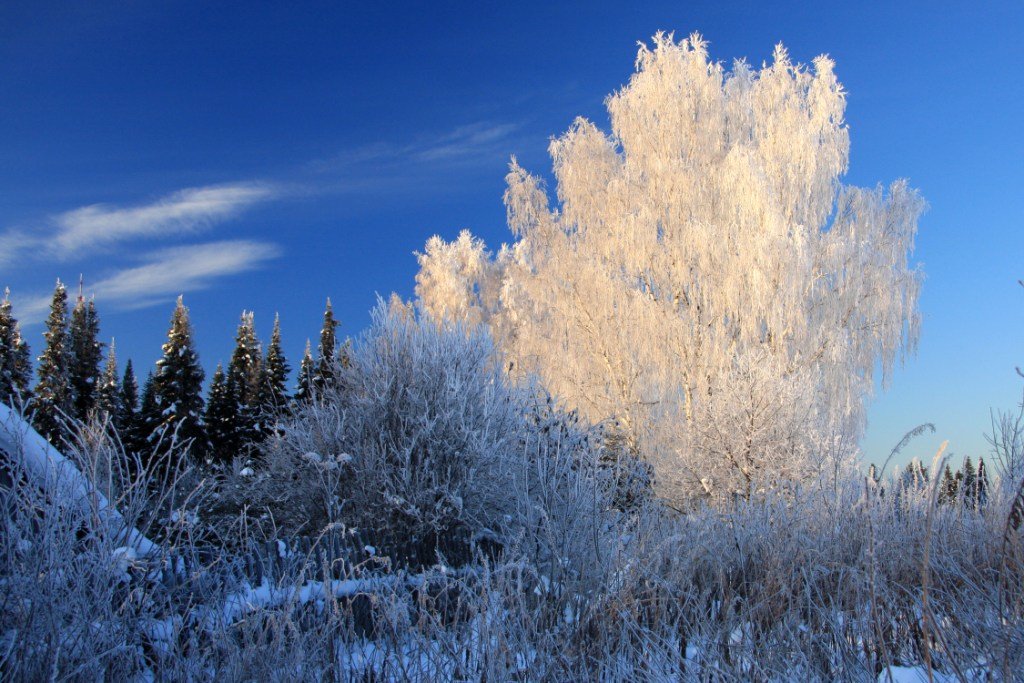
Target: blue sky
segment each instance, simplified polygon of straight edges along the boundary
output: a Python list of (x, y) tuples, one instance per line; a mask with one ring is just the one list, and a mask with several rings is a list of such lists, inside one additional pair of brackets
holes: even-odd
[(638, 42), (661, 29), (705, 34), (714, 58), (728, 62), (739, 56), (759, 65), (780, 40), (800, 62), (828, 52), (849, 94), (847, 115), (852, 141), (850, 184), (872, 185), (905, 176), (928, 200), (914, 259), (925, 266), (921, 347), (873, 404), (865, 449), (869, 459), (881, 461), (905, 431), (924, 421), (936, 423), (938, 435), (918, 441), (911, 454), (927, 456), (943, 438), (959, 454), (983, 454), (990, 408), (1006, 409), (1019, 402), (1024, 383), (1013, 371), (1024, 357), (1024, 246), (1024, 140), (1020, 129), (1024, 99), (1024, 3), (1001, 3), (528, 3), (290, 3), (118, 2), (56, 3), (34, 0), (0, 5), (0, 287), (9, 285), (34, 352), (42, 347), (41, 320), (55, 277), (76, 283), (81, 272), (101, 311), (103, 337), (116, 337), (120, 356), (145, 369), (157, 358), (175, 296), (182, 291), (193, 314), (201, 357), (208, 369), (229, 356), (239, 312), (254, 309), (260, 334), (267, 335), (276, 310), (281, 312), (286, 351), (296, 365), (306, 338), (317, 334), (325, 297), (330, 296), (349, 336), (364, 327), (376, 293), (411, 296), (416, 265), (413, 253), (434, 233), (450, 238), (467, 227), (494, 247), (509, 239), (500, 195), (510, 154), (535, 173), (548, 172), (547, 138), (563, 131), (577, 114), (605, 124), (604, 97), (629, 79)]

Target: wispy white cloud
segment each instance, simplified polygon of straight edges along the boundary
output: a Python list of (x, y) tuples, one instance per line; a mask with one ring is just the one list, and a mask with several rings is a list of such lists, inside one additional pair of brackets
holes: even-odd
[[(166, 302), (178, 294), (204, 289), (214, 284), (218, 279), (252, 270), (279, 256), (280, 248), (272, 243), (247, 240), (228, 240), (208, 243), (162, 249), (143, 255), (140, 265), (121, 270), (89, 286), (87, 291), (95, 296), (98, 303), (115, 310), (126, 310), (142, 308)], [(25, 298), (16, 302), (20, 320), (26, 325), (41, 322), (45, 317), (52, 295), (40, 295)]]
[(9, 229), (0, 233), (0, 267), (14, 263), (23, 258), (25, 253), (39, 247), (39, 238), (19, 229)]
[(404, 144), (381, 142), (345, 151), (332, 157), (311, 162), (308, 167), (312, 171), (323, 173), (358, 169), (362, 173), (369, 167), (376, 171), (400, 167), (405, 171), (413, 170), (409, 166), (425, 167), (442, 164), (470, 166), (507, 158), (515, 149), (521, 125), (517, 123), (476, 122), (431, 136), (423, 136)]
[(60, 214), (55, 219), (57, 230), (52, 241), (58, 252), (66, 254), (85, 248), (94, 248), (134, 238), (160, 236), (193, 232), (233, 217), (249, 206), (275, 197), (279, 192), (271, 185), (255, 183), (238, 183), (234, 184), (183, 189), (149, 204), (124, 208), (101, 204), (90, 205)]
[(16, 293), (12, 295), (14, 306), (14, 311), (21, 326), (29, 326), (40, 322), (44, 320), (52, 298), (52, 294), (42, 294), (27, 296), (18, 296)]
[(265, 183), (243, 182), (183, 189), (146, 204), (124, 207), (107, 204), (95, 204), (81, 207), (52, 216), (36, 229), (12, 228), (0, 233), (0, 265), (43, 259), (66, 260), (79, 257), (132, 240), (162, 238), (194, 233), (235, 217), (254, 204), (280, 197), (282, 193), (280, 186)]
[(164, 249), (149, 254), (142, 265), (124, 270), (95, 283), (91, 289), (98, 299), (121, 303), (137, 298), (147, 298), (206, 288), (217, 278), (249, 271), (280, 255), (280, 248), (270, 243), (247, 240), (228, 240), (215, 242)]
[(519, 124), (493, 124), (477, 123), (472, 125), (462, 126), (413, 152), (411, 156), (420, 161), (426, 162), (484, 157), (491, 157), (512, 151), (509, 144), (513, 135), (519, 128)]
[[(149, 251), (158, 240), (196, 234), (232, 219), (261, 203), (320, 192), (376, 192), (428, 187), (423, 178), (440, 170), (464, 172), (507, 160), (522, 140), (521, 123), (480, 121), (432, 135), (421, 135), (403, 143), (379, 142), (306, 164), (300, 173), (291, 172), (293, 182), (238, 182), (181, 189), (144, 204), (91, 204), (49, 216), (34, 227), (16, 226), (0, 232), (0, 268), (23, 265), (23, 270), (34, 271), (40, 263), (83, 261), (97, 252), (104, 254), (106, 268), (121, 268), (88, 288), (103, 305), (118, 311), (160, 304), (177, 294), (211, 286), (220, 278), (256, 268), (279, 255), (278, 246), (264, 242), (243, 240), (216, 242)], [(24, 325), (44, 320), (52, 294), (19, 296), (15, 304)]]

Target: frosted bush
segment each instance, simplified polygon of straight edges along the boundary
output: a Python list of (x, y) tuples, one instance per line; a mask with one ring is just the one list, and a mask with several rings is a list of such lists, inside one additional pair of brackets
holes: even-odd
[(565, 520), (567, 527), (579, 522), (582, 512), (553, 509), (573, 498), (566, 492), (587, 490), (587, 520), (603, 514), (611, 491), (600, 483), (599, 440), (595, 431), (562, 411), (534, 387), (512, 387), (486, 330), (434, 319), (399, 303), (375, 308), (370, 328), (353, 344), (346, 367), (338, 368), (339, 385), (323, 393), (284, 427), (284, 437), (268, 442), (265, 449), (266, 469), (253, 488), (255, 499), (274, 511), (275, 523), (312, 532), (330, 523), (341, 523), (405, 543), (420, 544), (427, 550), (455, 539), (491, 541), (502, 545), (518, 537), (540, 510), (551, 519)]

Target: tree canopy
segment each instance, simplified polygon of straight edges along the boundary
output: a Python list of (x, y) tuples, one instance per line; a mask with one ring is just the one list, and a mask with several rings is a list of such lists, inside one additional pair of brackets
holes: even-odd
[(550, 390), (594, 421), (613, 419), (655, 467), (658, 484), (670, 495), (746, 493), (822, 465), (821, 457), (848, 457), (864, 428), (864, 408), (879, 369), (885, 379), (900, 356), (913, 348), (917, 337), (920, 272), (907, 264), (924, 202), (904, 181), (865, 190), (839, 182), (848, 165), (849, 135), (844, 121), (845, 95), (828, 57), (817, 57), (810, 68), (792, 62), (782, 45), (760, 70), (739, 60), (729, 69), (709, 59), (706, 42), (697, 34), (676, 43), (671, 35), (657, 34), (651, 47), (641, 46), (630, 82), (606, 100), (611, 133), (580, 117), (550, 145), (558, 202), (552, 207), (542, 180), (512, 161), (504, 199), (514, 242), (495, 255), (467, 232), (449, 244), (434, 236), (419, 257), (416, 296), (430, 314), (489, 325), (514, 374), (537, 374)]

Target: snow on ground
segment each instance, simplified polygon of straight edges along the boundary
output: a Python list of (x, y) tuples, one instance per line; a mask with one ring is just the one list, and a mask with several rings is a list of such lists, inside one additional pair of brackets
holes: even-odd
[[(60, 492), (60, 499), (71, 505), (95, 505), (97, 511), (112, 529), (126, 526), (120, 514), (78, 469), (75, 465), (52, 446), (16, 412), (0, 402), (0, 448), (20, 463), (25, 473), (35, 485), (46, 491)], [(158, 546), (135, 528), (121, 529), (125, 536), (124, 540), (142, 556), (156, 553)]]
[[(931, 680), (925, 666), (892, 666), (881, 672), (877, 679), (879, 683), (911, 683), (945, 683), (956, 683), (960, 680), (954, 675), (941, 673), (933, 670)], [(975, 680), (975, 677), (968, 676), (968, 680)]]

